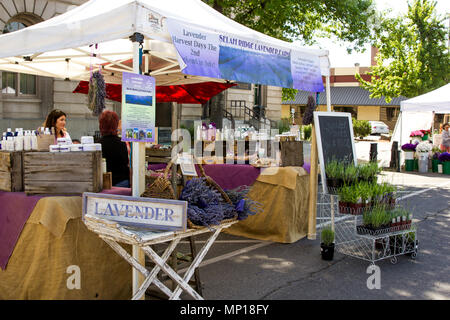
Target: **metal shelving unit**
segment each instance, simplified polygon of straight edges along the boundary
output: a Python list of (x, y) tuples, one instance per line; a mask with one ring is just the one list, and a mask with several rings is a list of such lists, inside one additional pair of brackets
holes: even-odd
[(319, 193), (318, 197), (317, 220), (317, 228), (322, 229), (326, 226), (331, 225), (335, 232), (335, 250), (340, 253), (356, 258), (364, 260), (374, 264), (379, 261), (386, 259), (390, 259), (391, 263), (395, 264), (398, 260), (398, 256), (410, 254), (412, 259), (416, 258), (418, 252), (416, 227), (413, 224), (410, 229), (403, 230), (402, 227), (395, 227), (384, 230), (378, 234), (374, 235), (357, 233), (357, 226), (362, 225), (362, 215), (357, 215), (343, 214), (339, 213), (338, 199), (338, 195)]

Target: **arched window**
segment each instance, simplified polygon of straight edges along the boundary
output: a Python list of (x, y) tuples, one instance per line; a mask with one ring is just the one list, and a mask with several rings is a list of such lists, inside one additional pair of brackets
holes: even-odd
[[(35, 75), (23, 74), (11, 72), (2, 72), (2, 84), (1, 89), (3, 94), (26, 95), (36, 95), (37, 88), (36, 87), (36, 83), (37, 83)], [(19, 13), (10, 19), (6, 24), (2, 32), (3, 34), (12, 32), (20, 30), (39, 22), (43, 19), (36, 15), (28, 13)]]

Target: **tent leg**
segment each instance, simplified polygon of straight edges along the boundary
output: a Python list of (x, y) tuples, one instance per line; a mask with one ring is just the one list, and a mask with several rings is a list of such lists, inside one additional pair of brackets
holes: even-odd
[[(144, 168), (145, 158), (145, 143), (132, 142), (132, 193), (133, 197), (139, 197), (145, 189), (145, 176)], [(135, 33), (130, 39), (133, 43), (133, 73), (140, 74), (141, 72), (140, 63), (142, 59), (142, 52), (140, 49), (140, 45), (143, 40), (143, 35)], [(145, 278), (133, 267), (132, 275), (133, 295), (135, 295), (139, 289)], [(145, 265), (145, 253), (137, 246), (133, 246), (132, 250), (133, 256), (136, 259), (143, 265)], [(145, 300), (145, 294), (141, 299)], [(144, 179), (141, 179), (142, 176)]]
[(330, 75), (327, 75), (326, 78), (326, 92), (327, 108), (327, 112), (331, 112), (331, 100), (330, 83)]

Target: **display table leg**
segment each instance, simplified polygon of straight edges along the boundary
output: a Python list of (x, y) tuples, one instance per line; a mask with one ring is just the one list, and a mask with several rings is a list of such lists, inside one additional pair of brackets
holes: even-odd
[[(115, 241), (102, 237), (103, 240), (117, 253), (121, 256), (137, 270), (141, 273), (148, 278), (153, 275), (153, 272), (150, 276), (150, 272), (143, 266)], [(138, 293), (140, 298), (143, 293), (153, 281), (157, 287), (168, 296), (172, 295), (172, 291), (168, 288), (156, 278), (156, 274), (159, 272), (159, 268), (156, 273), (152, 282), (146, 281), (147, 279), (143, 282), (132, 299), (138, 299)], [(170, 252), (166, 251), (167, 255), (170, 256), (171, 250)], [(158, 267), (156, 265), (153, 270)]]
[(178, 284), (176, 291), (168, 295), (170, 300), (177, 300), (179, 296), (174, 295), (178, 290), (183, 291), (183, 290), (190, 294), (194, 299), (199, 300), (204, 300), (189, 284), (188, 282), (190, 278), (184, 279), (181, 278), (159, 255), (148, 246), (142, 248), (143, 250), (161, 269), (163, 271)]
[[(147, 289), (156, 278), (158, 274), (161, 269), (158, 265), (155, 265), (155, 266), (152, 270), (149, 275), (144, 281), (141, 287), (132, 299), (133, 300), (139, 300), (141, 296), (145, 293)], [(171, 243), (166, 249), (162, 256), (162, 260), (166, 261), (172, 254), (181, 239), (176, 239), (171, 242)], [(168, 290), (170, 291), (164, 292), (165, 293), (169, 296), (171, 295), (173, 291)]]
[[(203, 260), (213, 243), (220, 233), (222, 231), (223, 227), (218, 227), (214, 233), (207, 241), (203, 247), (193, 261), (191, 265), (187, 271), (183, 279), (184, 282), (189, 282), (190, 279), (194, 273), (195, 270), (200, 264)], [(179, 286), (175, 291), (171, 298), (172, 299), (178, 299), (182, 291), (182, 290)]]

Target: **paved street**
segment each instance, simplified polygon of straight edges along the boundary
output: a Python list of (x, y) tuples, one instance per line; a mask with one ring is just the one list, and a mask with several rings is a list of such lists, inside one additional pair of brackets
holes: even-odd
[(234, 299), (242, 300), (255, 299), (259, 300), (298, 299), (450, 299), (450, 180), (448, 176), (433, 174), (424, 175), (384, 172), (381, 180), (399, 185), (401, 201), (411, 208), (418, 227), (419, 251), (416, 261), (406, 256), (400, 256), (397, 264), (393, 265), (388, 259), (375, 263), (381, 269), (381, 289), (368, 290), (366, 283), (369, 276), (366, 272), (369, 262), (335, 253), (334, 261), (329, 262), (320, 259), (320, 241), (303, 239), (291, 244), (270, 243), (222, 234), (204, 260), (204, 264), (200, 269), (205, 299), (223, 300)]

